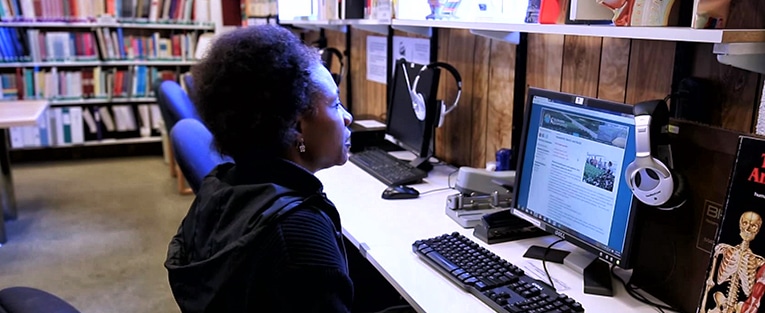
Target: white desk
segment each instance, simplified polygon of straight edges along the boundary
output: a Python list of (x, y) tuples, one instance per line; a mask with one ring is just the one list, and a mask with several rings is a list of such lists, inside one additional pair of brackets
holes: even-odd
[(37, 125), (37, 121), (48, 106), (48, 100), (33, 100), (29, 101), (0, 101), (0, 246), (7, 241), (5, 233), (4, 224), (5, 219), (11, 220), (16, 218), (17, 214), (10, 165), (9, 148), (9, 141), (7, 128), (21, 126), (32, 126)]
[[(521, 257), (528, 247), (533, 244), (545, 246), (555, 240), (553, 236), (489, 245), (474, 237), (471, 229), (463, 229), (444, 213), (446, 196), (457, 192), (453, 190), (440, 191), (426, 194), (416, 199), (402, 200), (383, 200), (380, 195), (386, 186), (350, 162), (343, 166), (331, 168), (317, 173), (325, 187), (325, 192), (338, 208), (342, 221), (343, 233), (414, 307), (423, 312), (493, 312), (493, 310), (471, 294), (464, 291), (419, 258), (412, 250), (412, 242), (456, 231), (466, 236), (519, 267), (542, 268), (541, 261), (528, 259)], [(582, 292), (582, 275), (560, 264), (548, 263), (547, 267), (553, 278), (569, 286), (570, 290), (560, 291), (580, 302), (587, 312), (656, 312), (653, 308), (645, 305), (630, 297), (617, 280), (613, 281), (615, 297), (609, 297), (587, 295)], [(453, 167), (437, 166), (423, 184), (412, 185), (421, 192), (446, 187), (448, 174), (454, 171)], [(555, 247), (571, 251), (581, 251), (565, 242)]]

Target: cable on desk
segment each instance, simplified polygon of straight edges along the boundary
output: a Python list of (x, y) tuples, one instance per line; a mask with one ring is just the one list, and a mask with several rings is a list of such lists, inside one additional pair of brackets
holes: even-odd
[(647, 297), (637, 291), (641, 289), (631, 283), (626, 281), (619, 276), (615, 274), (614, 270), (616, 265), (611, 265), (611, 274), (624, 285), (624, 287), (628, 294), (635, 299), (643, 303), (654, 307), (660, 312), (664, 313), (664, 310), (675, 312), (680, 312), (678, 309), (665, 305), (657, 303), (650, 301)]
[(552, 288), (557, 291), (557, 290), (554, 285), (554, 283), (548, 271), (546, 264), (546, 258), (549, 252), (553, 246), (563, 241), (564, 241), (564, 239), (560, 239), (556, 241), (547, 246), (544, 253), (542, 260), (543, 267)]
[(451, 182), (452, 176), (457, 173), (458, 173), (459, 169), (455, 170), (449, 174), (448, 173), (447, 180), (447, 186), (452, 189), (454, 189), (456, 186), (457, 185), (453, 186)]
[(447, 190), (450, 190), (454, 188), (448, 187), (444, 187), (442, 188), (438, 188), (422, 192), (420, 192), (420, 196), (430, 193)]
[(449, 187), (438, 188), (422, 192), (421, 191), (419, 195), (423, 195), (434, 192), (446, 190), (451, 190), (455, 189), (455, 186), (452, 186), (451, 181), (452, 176), (459, 171), (457, 169), (449, 174), (448, 175), (447, 179), (448, 177), (447, 186)]

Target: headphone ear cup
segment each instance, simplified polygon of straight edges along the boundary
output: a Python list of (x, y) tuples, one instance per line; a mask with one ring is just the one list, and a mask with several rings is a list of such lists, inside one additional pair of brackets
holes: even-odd
[(671, 170), (671, 174), (673, 178), (673, 190), (672, 195), (668, 201), (659, 208), (666, 210), (672, 210), (684, 205), (687, 199), (686, 196), (686, 180), (682, 174)]
[(420, 93), (411, 92), (412, 96), (413, 109), (416, 116), (418, 120), (423, 121), (425, 120), (426, 116), (426, 112), (427, 112), (425, 103), (424, 98)]

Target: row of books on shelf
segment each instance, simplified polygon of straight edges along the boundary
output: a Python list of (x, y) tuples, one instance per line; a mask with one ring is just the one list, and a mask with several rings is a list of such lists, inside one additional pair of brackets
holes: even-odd
[[(125, 33), (122, 28), (99, 28), (94, 31), (42, 31), (38, 29), (24, 29), (0, 27), (0, 62), (86, 61), (109, 60), (179, 60), (183, 61), (195, 59), (200, 35), (196, 32), (165, 35), (155, 32), (150, 35)], [(212, 37), (212, 33), (202, 34), (205, 38)]]
[(78, 106), (49, 108), (39, 118), (36, 126), (13, 127), (9, 129), (11, 148), (15, 149), (26, 148), (51, 147), (78, 145), (88, 142), (112, 139), (159, 137), (162, 118), (157, 104), (141, 104), (135, 105), (95, 106), (85, 107)]
[(278, 15), (278, 0), (242, 0), (242, 4), (244, 8), (244, 13), (245, 17), (267, 17), (274, 16)]
[[(394, 1), (390, 0), (334, 0), (330, 1), (326, 0), (278, 0), (279, 19), (284, 20), (326, 20), (349, 19), (392, 19)], [(425, 1), (421, 1), (425, 6), (432, 2), (439, 3), (445, 1)]]
[(133, 22), (159, 22), (204, 23), (210, 21), (210, 0), (0, 0), (0, 21), (93, 21), (101, 17), (112, 17), (120, 21)]
[(152, 82), (158, 79), (177, 81), (180, 74), (170, 70), (161, 70), (156, 67), (139, 65), (121, 69), (112, 68), (104, 69), (100, 67), (61, 71), (54, 67), (47, 70), (24, 68), (17, 68), (15, 73), (6, 73), (0, 74), (0, 89), (3, 100), (32, 99), (59, 99), (63, 100), (96, 98), (101, 99), (128, 98), (153, 97)]

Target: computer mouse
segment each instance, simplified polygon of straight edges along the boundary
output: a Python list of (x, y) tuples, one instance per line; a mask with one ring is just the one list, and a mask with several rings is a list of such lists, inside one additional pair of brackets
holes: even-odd
[(419, 195), (419, 191), (411, 187), (403, 185), (397, 185), (395, 186), (389, 186), (382, 194), (382, 198), (385, 199), (395, 200), (396, 199), (408, 199), (417, 198)]

